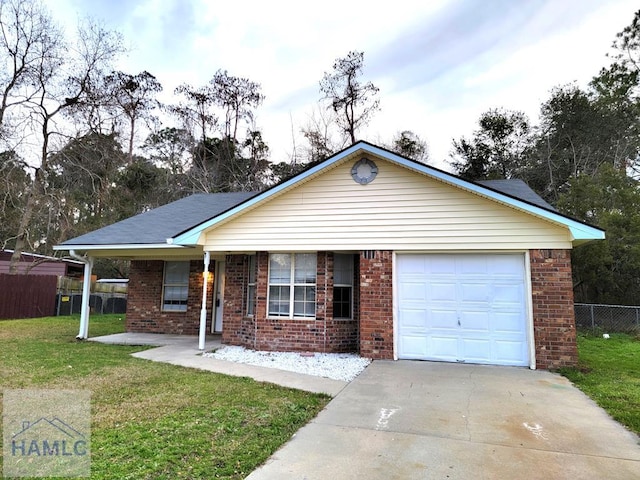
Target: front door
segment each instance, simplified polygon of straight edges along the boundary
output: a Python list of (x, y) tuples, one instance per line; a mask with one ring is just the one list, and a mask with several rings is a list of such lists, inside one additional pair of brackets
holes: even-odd
[(214, 303), (213, 312), (212, 333), (221, 333), (223, 326), (223, 314), (225, 274), (225, 261), (216, 261), (215, 264), (214, 291)]

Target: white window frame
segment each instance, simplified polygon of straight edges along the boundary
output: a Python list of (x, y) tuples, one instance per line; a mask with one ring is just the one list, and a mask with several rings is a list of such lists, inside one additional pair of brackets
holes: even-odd
[[(316, 319), (317, 297), (317, 253), (269, 253), (269, 266), (267, 292), (267, 316), (271, 318), (302, 319), (307, 320)], [(273, 282), (271, 276), (272, 255), (289, 255), (290, 263), (290, 275), (288, 282)], [(314, 283), (298, 282), (295, 281), (296, 266), (296, 260), (302, 256), (313, 255), (314, 259)], [(313, 288), (313, 315), (295, 315), (295, 296), (296, 288), (301, 289)], [(278, 287), (289, 288), (288, 313), (281, 314), (271, 310), (271, 293), (272, 287)]]
[[(162, 312), (177, 312), (182, 313), (187, 311), (188, 303), (188, 293), (190, 274), (190, 261), (165, 261), (164, 265), (162, 285)], [(182, 281), (170, 282), (172, 283), (167, 282), (167, 271), (170, 264), (186, 264), (186, 278), (180, 280)], [(165, 299), (167, 287), (172, 288), (178, 287), (182, 288), (186, 287), (186, 298), (177, 300), (185, 303), (168, 304)]]

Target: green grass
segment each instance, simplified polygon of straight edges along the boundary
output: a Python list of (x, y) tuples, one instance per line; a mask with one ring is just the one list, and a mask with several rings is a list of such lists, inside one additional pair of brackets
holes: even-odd
[[(243, 478), (262, 463), (298, 429), (314, 417), (328, 403), (329, 397), (257, 382), (247, 378), (237, 378), (138, 359), (128, 355), (142, 348), (75, 341), (79, 320), (76, 316), (22, 320), (0, 321), (0, 384), (4, 388), (86, 389), (91, 392), (92, 419), (91, 446), (92, 479)], [(123, 332), (122, 315), (92, 316), (90, 336)]]
[(613, 418), (636, 433), (640, 435), (640, 340), (636, 337), (625, 334), (611, 334), (611, 338), (605, 340), (602, 336), (579, 334), (578, 340), (579, 364), (577, 368), (563, 369), (559, 371), (607, 411)]

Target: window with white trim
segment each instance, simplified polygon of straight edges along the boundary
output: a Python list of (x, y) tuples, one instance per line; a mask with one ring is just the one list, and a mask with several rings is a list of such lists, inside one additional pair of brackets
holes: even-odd
[(293, 254), (285, 253), (283, 254), (269, 254), (269, 282), (268, 315), (276, 317), (297, 318), (315, 318), (316, 278), (316, 254), (299, 253)]
[(164, 265), (163, 287), (162, 296), (162, 311), (184, 312), (187, 310), (189, 279), (190, 265), (190, 261), (167, 261)]
[(353, 319), (353, 290), (354, 268), (354, 257), (350, 254), (334, 254), (334, 276), (333, 299), (333, 317), (339, 319)]
[(246, 309), (247, 316), (253, 316), (255, 311), (256, 293), (256, 255), (249, 255), (248, 260), (247, 302), (247, 311)]

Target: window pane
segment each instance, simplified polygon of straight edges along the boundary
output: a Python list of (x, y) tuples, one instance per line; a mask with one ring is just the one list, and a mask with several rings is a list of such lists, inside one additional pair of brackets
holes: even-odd
[(187, 311), (189, 278), (190, 262), (186, 261), (181, 262), (173, 261), (171, 262), (165, 262), (163, 289), (163, 310), (170, 311)]
[(269, 315), (274, 315), (279, 316), (283, 315), (288, 316), (289, 314), (290, 290), (290, 286), (270, 286), (269, 291)]
[(190, 266), (189, 262), (166, 262), (165, 267), (165, 284), (179, 284), (188, 283), (189, 270)]
[(247, 297), (247, 315), (253, 315), (255, 310), (255, 303), (256, 289), (255, 285), (251, 285), (253, 286), (248, 286)]
[(253, 284), (255, 284), (256, 280), (256, 255), (250, 255), (249, 258), (249, 262), (248, 269), (249, 267), (248, 278), (248, 283)]
[(333, 314), (334, 318), (352, 318), (352, 287), (341, 287), (334, 287), (333, 308)]
[(164, 294), (165, 303), (171, 303), (182, 302), (186, 303), (188, 295), (188, 286), (166, 286), (165, 289), (165, 296)]
[(256, 255), (249, 255), (248, 260), (248, 270), (247, 293), (246, 314), (250, 316), (254, 315), (256, 298)]
[(294, 316), (313, 317), (315, 316), (315, 287), (294, 287)]
[(291, 254), (270, 254), (269, 283), (290, 283), (291, 277)]
[(300, 283), (315, 284), (316, 280), (316, 254), (295, 254), (295, 272), (294, 283)]
[(334, 285), (352, 285), (354, 272), (353, 267), (353, 255), (347, 254), (334, 254)]

